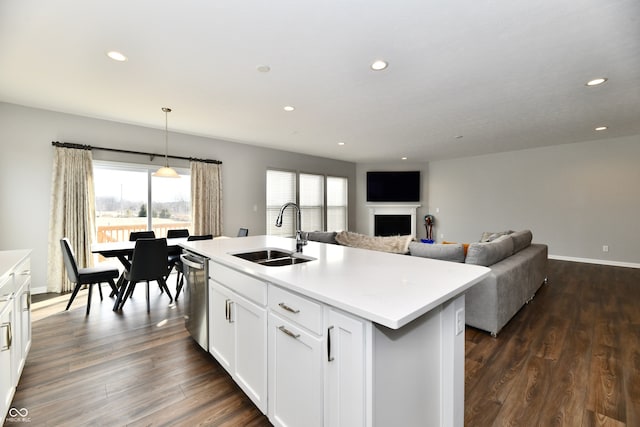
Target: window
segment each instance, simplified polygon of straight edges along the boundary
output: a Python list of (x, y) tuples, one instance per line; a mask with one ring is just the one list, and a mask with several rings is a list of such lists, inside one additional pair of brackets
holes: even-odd
[(347, 178), (294, 172), (290, 171), (267, 170), (266, 208), (267, 214), (267, 222), (266, 226), (267, 234), (283, 236), (293, 236), (295, 232), (295, 209), (286, 209), (283, 219), (283, 224), (281, 228), (275, 227), (275, 222), (281, 206), (288, 202), (297, 202), (301, 209), (302, 223), (301, 228), (306, 231), (341, 230), (347, 230), (347, 222), (348, 207), (347, 198), (348, 182)]
[(348, 230), (347, 218), (348, 210), (348, 182), (347, 178), (337, 177), (327, 177), (327, 230), (334, 231)]
[(291, 236), (295, 234), (295, 226), (293, 213), (291, 209), (287, 209), (283, 218), (282, 228), (275, 227), (275, 223), (281, 206), (288, 202), (296, 202), (296, 174), (292, 172), (272, 170), (268, 170), (266, 184), (266, 218), (267, 222), (266, 227), (266, 232), (270, 235)]
[(173, 179), (153, 177), (156, 167), (109, 162), (94, 161), (94, 186), (95, 190), (97, 241), (102, 242), (128, 240), (130, 231), (153, 230), (157, 237), (165, 237), (168, 229), (191, 228), (190, 177), (188, 171), (177, 169), (182, 179)]

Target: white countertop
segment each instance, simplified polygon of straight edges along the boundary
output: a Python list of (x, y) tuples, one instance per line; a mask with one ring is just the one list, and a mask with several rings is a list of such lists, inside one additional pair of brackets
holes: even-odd
[(303, 256), (317, 258), (310, 262), (286, 266), (265, 266), (241, 259), (229, 254), (269, 248), (295, 251), (295, 239), (267, 236), (251, 236), (238, 238), (184, 242), (181, 246), (235, 269), (296, 292), (393, 329), (397, 329), (462, 293), (489, 273), (491, 269), (484, 267), (457, 263), (314, 242), (310, 242), (303, 249)]

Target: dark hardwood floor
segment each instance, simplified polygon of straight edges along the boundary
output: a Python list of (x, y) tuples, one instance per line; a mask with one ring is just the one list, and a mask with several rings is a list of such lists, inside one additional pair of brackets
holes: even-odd
[[(111, 311), (113, 300), (106, 298), (101, 304), (95, 291), (90, 316), (85, 316), (86, 293), (78, 296), (70, 311), (63, 312), (68, 296), (47, 300), (33, 305), (33, 344), (12, 407), (28, 409), (32, 426), (197, 426), (269, 426), (269, 421), (253, 405), (215, 360), (195, 344), (184, 329), (181, 302), (169, 307), (167, 298), (152, 283), (151, 314), (147, 314), (142, 285), (120, 315)], [(544, 285), (531, 303), (524, 307), (495, 339), (483, 332), (467, 327), (466, 344), (465, 425), (474, 427), (491, 426), (640, 426), (640, 269), (612, 267), (557, 261), (549, 261), (549, 285)]]
[[(269, 422), (242, 392), (219, 364), (193, 341), (185, 330), (182, 312), (182, 296), (177, 304), (170, 306), (168, 297), (159, 293), (157, 285), (151, 283), (151, 313), (147, 315), (144, 286), (139, 286), (132, 300), (128, 300), (121, 314), (112, 312), (113, 300), (107, 297), (109, 288), (104, 286), (105, 300), (101, 303), (95, 289), (90, 315), (85, 317), (86, 291), (81, 291), (68, 313), (64, 311), (69, 295), (33, 305), (32, 347), (12, 404), (16, 408), (26, 408), (32, 426), (270, 426)], [(17, 423), (5, 422), (6, 427)]]
[(541, 288), (532, 302), (523, 308), (495, 340), (471, 327), (466, 330), (465, 425), (473, 426), (640, 426), (640, 269), (594, 265), (549, 260), (549, 283)]

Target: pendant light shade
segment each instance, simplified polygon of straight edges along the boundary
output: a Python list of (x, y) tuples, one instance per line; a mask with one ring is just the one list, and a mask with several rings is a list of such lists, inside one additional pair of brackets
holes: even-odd
[(165, 165), (159, 169), (151, 175), (158, 177), (175, 178), (180, 178), (179, 174), (172, 168), (168, 164), (168, 113), (172, 111), (169, 107), (163, 107), (162, 110), (165, 114)]

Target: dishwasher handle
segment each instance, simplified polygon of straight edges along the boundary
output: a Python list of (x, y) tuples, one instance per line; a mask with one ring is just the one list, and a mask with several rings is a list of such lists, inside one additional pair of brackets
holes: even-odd
[(205, 260), (201, 258), (197, 258), (189, 255), (187, 254), (181, 254), (180, 258), (183, 264), (192, 268), (197, 269), (204, 269), (205, 265)]

